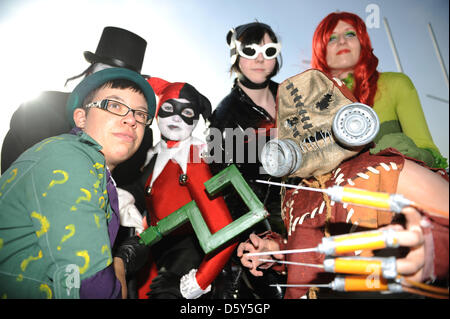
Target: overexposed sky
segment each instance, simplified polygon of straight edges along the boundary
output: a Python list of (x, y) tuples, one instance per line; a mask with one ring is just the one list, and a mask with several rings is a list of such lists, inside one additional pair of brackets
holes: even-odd
[[(379, 71), (398, 71), (382, 19), (387, 17), (404, 72), (411, 78), (417, 88), (433, 139), (445, 157), (449, 158), (449, 88), (436, 55), (427, 25), (431, 23), (444, 61), (445, 71), (448, 77), (449, 49), (449, 0), (381, 0), (377, 1), (329, 0), (308, 1), (298, 0), (257, 1), (253, 0), (108, 0), (0, 0), (0, 82), (2, 101), (0, 121), (0, 144), (8, 131), (10, 117), (21, 103), (34, 97), (44, 90), (69, 90), (74, 87), (63, 88), (66, 78), (78, 74), (88, 66), (83, 56), (84, 51), (95, 52), (103, 27), (111, 25), (121, 27), (134, 32), (146, 39), (148, 44), (142, 72), (171, 81), (189, 82), (211, 100), (214, 108), (229, 91), (233, 82), (229, 72), (229, 50), (224, 39), (229, 29), (256, 19), (272, 26), (282, 42), (283, 67), (274, 80), (279, 82), (308, 68), (311, 54), (311, 43), (314, 29), (323, 17), (336, 10), (353, 12), (372, 23), (368, 30), (374, 47), (374, 51), (380, 60)], [(196, 135), (201, 134), (201, 124)]]

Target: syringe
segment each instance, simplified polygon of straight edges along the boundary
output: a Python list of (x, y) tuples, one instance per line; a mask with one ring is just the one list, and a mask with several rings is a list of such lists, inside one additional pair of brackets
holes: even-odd
[(262, 180), (255, 180), (256, 182), (266, 184), (297, 189), (326, 193), (334, 202), (346, 203), (359, 206), (368, 207), (400, 213), (404, 207), (411, 206), (426, 211), (431, 214), (437, 216), (449, 219), (449, 215), (448, 211), (444, 211), (430, 206), (416, 203), (406, 198), (400, 194), (392, 194), (380, 192), (375, 192), (357, 188), (337, 186), (324, 189), (301, 186), (297, 185), (287, 184)]
[(402, 292), (403, 290), (401, 284), (395, 282), (391, 283), (384, 278), (370, 275), (368, 276), (338, 276), (331, 282), (327, 284), (275, 284), (269, 285), (275, 287), (308, 287), (329, 288), (335, 291), (349, 292), (352, 291), (379, 291)]
[(347, 203), (367, 207), (371, 207), (383, 210), (387, 210), (399, 213), (404, 207), (412, 205), (414, 203), (400, 194), (393, 194), (369, 191), (361, 189), (355, 188), (336, 186), (324, 189), (301, 186), (267, 181), (263, 180), (256, 180), (256, 182), (284, 187), (292, 188), (325, 193), (334, 201), (343, 203)]
[(399, 246), (397, 234), (393, 229), (386, 229), (384, 230), (378, 230), (362, 232), (326, 237), (322, 238), (322, 242), (317, 247), (311, 248), (274, 251), (269, 251), (254, 253), (247, 253), (246, 256), (262, 256), (282, 254), (302, 253), (309, 252), (315, 252), (322, 253), (326, 255), (337, 255), (352, 252), (359, 250), (373, 250), (387, 248), (395, 248)]
[(322, 268), (325, 272), (362, 275), (372, 275), (381, 276), (386, 279), (394, 279), (397, 277), (396, 258), (394, 257), (381, 258), (377, 257), (339, 257), (337, 258), (326, 258), (322, 264), (312, 264), (297, 262), (268, 259), (259, 259), (260, 261), (267, 262), (273, 262), (298, 266)]

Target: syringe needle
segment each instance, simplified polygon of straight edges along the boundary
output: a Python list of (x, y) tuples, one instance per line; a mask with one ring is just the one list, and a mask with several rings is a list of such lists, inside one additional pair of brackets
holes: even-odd
[(270, 251), (261, 252), (253, 253), (247, 253), (244, 255), (249, 256), (259, 256), (268, 255), (287, 254), (297, 253), (314, 252), (318, 252), (318, 248), (316, 246), (315, 248), (297, 249), (288, 250)]
[(324, 266), (320, 264), (313, 264), (297, 262), (287, 261), (278, 260), (270, 259), (259, 259), (260, 261), (267, 262), (274, 262), (282, 264), (287, 264), (299, 266), (313, 267), (320, 268), (324, 268)]
[(305, 190), (319, 192), (326, 192), (326, 189), (320, 189), (309, 187), (302, 186), (289, 184), (285, 184), (281, 183), (268, 181), (262, 180), (257, 179), (256, 182), (266, 184), (278, 186)]
[(332, 288), (332, 284), (331, 283), (329, 284), (272, 284), (269, 286), (274, 287), (310, 287), (327, 288)]

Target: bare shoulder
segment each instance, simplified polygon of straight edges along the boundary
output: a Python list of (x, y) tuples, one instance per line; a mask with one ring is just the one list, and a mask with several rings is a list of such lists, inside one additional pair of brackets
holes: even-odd
[(404, 167), (400, 174), (398, 183), (397, 192), (404, 195), (405, 197), (418, 203), (422, 203), (427, 205), (431, 205), (436, 208), (448, 211), (449, 201), (449, 183), (438, 173), (432, 171), (410, 160), (405, 160)]

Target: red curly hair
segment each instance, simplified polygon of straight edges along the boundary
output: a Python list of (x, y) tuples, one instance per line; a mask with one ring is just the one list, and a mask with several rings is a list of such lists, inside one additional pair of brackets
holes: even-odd
[(378, 59), (373, 53), (373, 49), (371, 43), (364, 21), (358, 16), (352, 13), (346, 12), (334, 12), (325, 17), (319, 24), (314, 33), (312, 47), (312, 55), (311, 66), (324, 72), (331, 73), (326, 61), (327, 47), (330, 37), (338, 22), (341, 20), (351, 25), (355, 28), (361, 47), (360, 57), (354, 69), (354, 89), (353, 93), (360, 102), (368, 105), (373, 106), (374, 98), (377, 88), (377, 81), (380, 73), (376, 70), (378, 63)]

